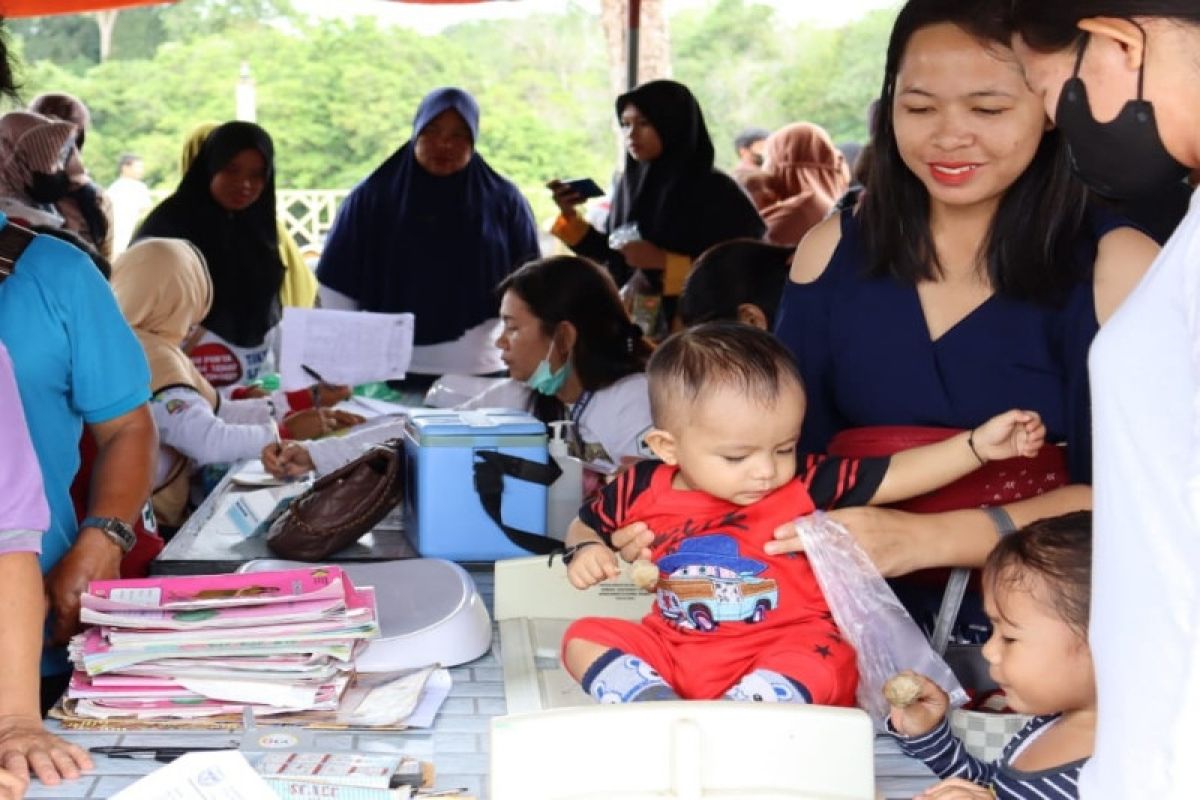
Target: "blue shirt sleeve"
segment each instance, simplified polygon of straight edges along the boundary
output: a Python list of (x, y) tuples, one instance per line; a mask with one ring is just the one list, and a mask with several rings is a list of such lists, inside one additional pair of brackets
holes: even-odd
[(990, 786), (994, 779), (997, 771), (996, 764), (983, 762), (968, 753), (960, 740), (953, 735), (945, 718), (936, 728), (921, 736), (913, 737), (903, 737), (895, 731), (889, 718), (886, 724), (888, 730), (896, 739), (902, 750), (908, 755), (924, 762), (931, 770), (944, 779), (955, 777), (964, 779), (982, 786)]
[(30, 265), (48, 286), (50, 298), (61, 305), (59, 318), (67, 330), (71, 363), (69, 386), (71, 406), (87, 424), (101, 423), (128, 413), (149, 400), (150, 373), (142, 347), (123, 317), (110, 288), (88, 258), (77, 249), (52, 237), (40, 236), (29, 247), (23, 259), (39, 263)]

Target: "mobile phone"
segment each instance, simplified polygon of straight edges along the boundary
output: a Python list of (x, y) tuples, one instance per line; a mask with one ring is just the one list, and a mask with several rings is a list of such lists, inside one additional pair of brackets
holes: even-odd
[(597, 198), (605, 195), (605, 191), (591, 178), (582, 178), (562, 181), (565, 185), (571, 188), (571, 190), (585, 199)]

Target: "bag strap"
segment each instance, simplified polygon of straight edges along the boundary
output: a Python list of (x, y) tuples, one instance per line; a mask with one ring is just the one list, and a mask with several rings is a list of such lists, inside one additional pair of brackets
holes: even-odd
[[(942, 599), (931, 640), (931, 647), (940, 655), (945, 655), (954, 624), (957, 620), (969, 581), (971, 569), (959, 567), (952, 570)], [(1000, 538), (1014, 531), (1016, 527), (1008, 513), (1000, 506), (980, 508), (993, 523)]]
[(0, 284), (14, 271), (17, 261), (24, 251), (36, 236), (34, 232), (9, 220), (0, 231)]
[(508, 476), (545, 486), (552, 484), (562, 473), (561, 468), (552, 459), (546, 463), (536, 462), (493, 451), (481, 450), (475, 452), (476, 460), (474, 464), (474, 485), (486, 513), (514, 545), (537, 555), (546, 555), (563, 550), (563, 543), (554, 538), (513, 528), (502, 521), (501, 506), (504, 476)]

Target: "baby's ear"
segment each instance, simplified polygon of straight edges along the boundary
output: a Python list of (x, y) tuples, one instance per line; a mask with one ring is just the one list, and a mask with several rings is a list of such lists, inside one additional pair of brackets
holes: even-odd
[(669, 465), (677, 464), (676, 453), (676, 442), (672, 434), (660, 428), (651, 428), (644, 436), (644, 441), (657, 458)]

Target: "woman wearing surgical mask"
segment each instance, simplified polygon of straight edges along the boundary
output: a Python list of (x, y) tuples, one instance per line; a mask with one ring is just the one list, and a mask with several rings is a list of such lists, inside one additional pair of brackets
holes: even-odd
[[(649, 399), (644, 370), (653, 348), (625, 311), (612, 278), (598, 264), (577, 256), (558, 256), (527, 263), (499, 284), (501, 329), (494, 343), (511, 377), (465, 403), (462, 408), (502, 407), (527, 410), (543, 422), (572, 419), (576, 429), (571, 446), (574, 454), (599, 471), (610, 471), (629, 461), (650, 456), (641, 439), (651, 425)], [(275, 474), (293, 476), (315, 468), (319, 474), (328, 473), (372, 444), (392, 438), (402, 432), (402, 422), (391, 421), (367, 426), (353, 434), (310, 443), (268, 447), (263, 454), (264, 465)]]
[(652, 349), (639, 327), (631, 322), (609, 274), (591, 260), (575, 256), (558, 256), (527, 264), (499, 285), (501, 328), (496, 344), (516, 386), (504, 385), (471, 401), (472, 406), (495, 405), (500, 393), (508, 393), (509, 406), (527, 408), (544, 422), (570, 418), (577, 424), (576, 454), (589, 463), (614, 467), (629, 459), (648, 456), (640, 440), (651, 424), (644, 368)]
[[(1200, 205), (1193, 195), (1190, 210), (1140, 284), (1096, 338), (1090, 359), (1095, 435), (1095, 527), (1091, 643), (1097, 674), (1100, 712), (1095, 755), (1080, 777), (1081, 797), (1194, 797), (1195, 720), (1200, 713), (1200, 508), (1197, 499), (1200, 458), (1198, 407), (1200, 332)], [(1200, 166), (1200, 7), (1193, 0), (1017, 0), (1012, 5), (1013, 46), (1029, 82), (1070, 147), (1078, 175), (1098, 191), (1118, 198), (1135, 198), (1166, 189)]]

